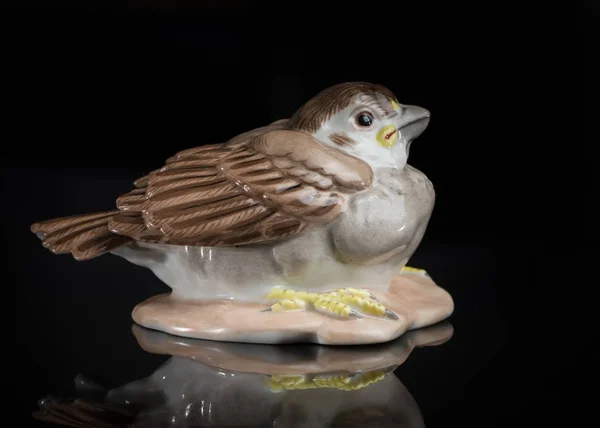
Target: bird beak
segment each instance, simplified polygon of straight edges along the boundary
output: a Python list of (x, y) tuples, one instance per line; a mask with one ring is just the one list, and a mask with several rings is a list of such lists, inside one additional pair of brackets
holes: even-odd
[(409, 143), (423, 133), (429, 124), (430, 116), (430, 112), (423, 108), (417, 106), (405, 105), (400, 110), (400, 118), (398, 123), (399, 139), (406, 143)]

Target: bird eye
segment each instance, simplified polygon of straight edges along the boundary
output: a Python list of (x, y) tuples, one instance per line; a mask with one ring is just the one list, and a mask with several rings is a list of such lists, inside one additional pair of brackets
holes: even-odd
[(356, 122), (358, 126), (366, 128), (370, 127), (373, 123), (374, 117), (373, 119), (373, 115), (370, 112), (364, 111), (359, 113), (356, 116)]

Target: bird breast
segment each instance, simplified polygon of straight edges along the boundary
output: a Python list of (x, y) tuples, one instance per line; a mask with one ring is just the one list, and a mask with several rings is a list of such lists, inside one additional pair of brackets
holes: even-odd
[(430, 181), (419, 171), (407, 165), (404, 169), (399, 171), (389, 168), (375, 171), (376, 181), (371, 189), (352, 196), (344, 213), (332, 227), (332, 235), (336, 248), (341, 255), (349, 260), (371, 259), (379, 257), (385, 254), (401, 252), (405, 248), (414, 247), (413, 240), (420, 239), (419, 232), (429, 220), (434, 202), (433, 188)]

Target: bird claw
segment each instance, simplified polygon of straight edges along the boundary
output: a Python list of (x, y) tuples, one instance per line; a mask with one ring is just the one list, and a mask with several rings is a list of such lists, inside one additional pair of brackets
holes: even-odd
[(351, 311), (350, 309), (349, 317), (357, 318), (360, 319), (365, 317), (359, 312), (353, 309)]
[(392, 311), (388, 309), (386, 309), (385, 312), (385, 318), (391, 319), (394, 320), (398, 320), (399, 318), (397, 314), (396, 314)]
[(367, 315), (390, 320), (399, 320), (398, 316), (390, 310), (385, 308), (373, 293), (368, 290), (352, 288), (342, 288), (320, 293), (292, 290), (281, 287), (274, 287), (265, 299), (278, 301), (260, 312), (282, 312), (312, 309), (330, 316), (348, 319), (362, 319)]
[(372, 384), (382, 380), (396, 369), (399, 365), (392, 365), (378, 369), (374, 369), (352, 372), (340, 372), (340, 371), (316, 374), (292, 375), (265, 375), (265, 381), (269, 386), (273, 392), (278, 392), (291, 390), (325, 388), (331, 388), (346, 391), (353, 391), (364, 388)]
[(361, 377), (367, 373), (376, 372), (383, 375), (384, 377), (394, 372), (398, 368), (398, 364), (394, 364), (379, 369), (363, 370), (352, 373), (348, 375), (348, 382), (353, 382)]
[(382, 369), (383, 373), (386, 375), (393, 373), (399, 366), (398, 364), (392, 364)]

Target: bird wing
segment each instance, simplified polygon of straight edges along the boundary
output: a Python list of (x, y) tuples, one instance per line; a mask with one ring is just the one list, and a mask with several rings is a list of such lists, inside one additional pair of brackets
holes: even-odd
[(113, 232), (144, 241), (186, 245), (223, 246), (267, 242), (295, 235), (309, 228), (327, 223), (336, 218), (343, 210), (345, 199), (343, 194), (362, 190), (371, 186), (373, 174), (368, 164), (359, 159), (322, 145), (310, 135), (302, 132), (282, 129), (282, 120), (273, 125), (245, 133), (224, 144), (209, 145), (183, 151), (168, 159), (165, 166), (136, 181), (134, 190), (118, 198), (117, 203), (120, 213), (111, 219), (110, 228)]

